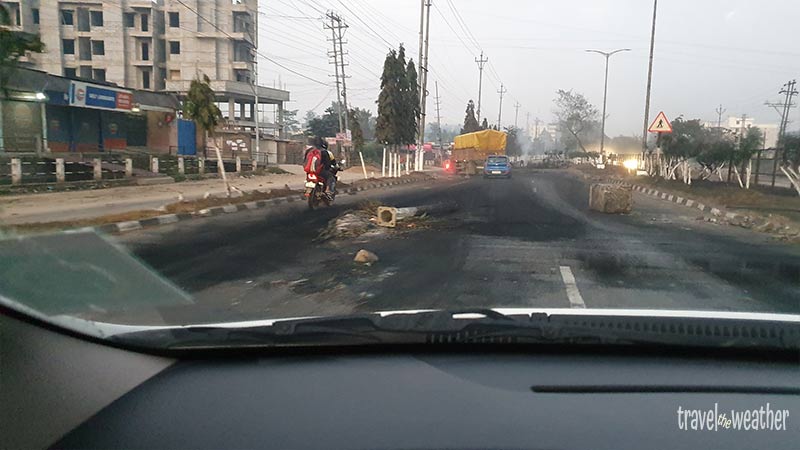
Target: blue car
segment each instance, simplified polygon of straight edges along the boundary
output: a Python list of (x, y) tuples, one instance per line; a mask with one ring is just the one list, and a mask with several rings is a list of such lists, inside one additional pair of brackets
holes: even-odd
[(509, 160), (507, 156), (499, 155), (492, 155), (487, 158), (484, 164), (484, 178), (494, 177), (511, 178), (512, 175)]

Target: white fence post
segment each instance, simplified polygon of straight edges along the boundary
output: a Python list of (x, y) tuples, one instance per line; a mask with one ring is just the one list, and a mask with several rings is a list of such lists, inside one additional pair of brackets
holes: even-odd
[(384, 146), (383, 150), (382, 159), (382, 165), (381, 176), (383, 179), (386, 175), (386, 149)]
[(126, 158), (125, 161), (125, 178), (129, 178), (133, 176), (133, 162), (132, 158)]
[(203, 157), (198, 157), (198, 173), (201, 175), (205, 173), (205, 158)]
[(367, 172), (366, 170), (362, 152), (359, 151), (359, 155), (362, 168), (365, 180), (366, 179), (368, 179)]
[(65, 182), (65, 168), (64, 159), (62, 158), (56, 158), (55, 162), (56, 164), (55, 169), (56, 167), (56, 182), (61, 183)]
[(12, 185), (18, 185), (22, 183), (22, 164), (21, 159), (17, 158), (11, 158), (11, 169)]
[(101, 159), (99, 158), (93, 158), (93, 170), (94, 180), (98, 181), (102, 180), (102, 168)]
[(178, 170), (179, 174), (185, 174), (185, 168), (184, 159), (181, 155), (181, 157), (178, 157)]
[(160, 172), (159, 171), (159, 162), (157, 157), (151, 157), (151, 172), (156, 173)]
[(236, 173), (240, 173), (241, 171), (241, 159), (238, 155), (235, 160), (236, 169)]

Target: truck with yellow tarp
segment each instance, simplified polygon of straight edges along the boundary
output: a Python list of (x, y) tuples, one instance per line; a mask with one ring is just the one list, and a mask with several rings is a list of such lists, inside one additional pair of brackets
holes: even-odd
[(479, 169), (483, 169), (483, 164), (489, 155), (506, 155), (507, 134), (505, 132), (493, 130), (484, 130), (456, 136), (454, 140), (454, 145), (448, 166), (457, 173), (472, 175), (478, 174)]

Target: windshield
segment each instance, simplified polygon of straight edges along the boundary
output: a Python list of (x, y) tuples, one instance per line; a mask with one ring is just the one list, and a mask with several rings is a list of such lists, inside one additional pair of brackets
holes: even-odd
[[(497, 333), (510, 333), (524, 315), (526, 338), (566, 337), (534, 327), (541, 314), (672, 317), (677, 327), (696, 319), (713, 328), (716, 320), (795, 321), (800, 313), (800, 123), (796, 78), (800, 73), (796, 33), (800, 2), (693, 2), (605, 2), (574, 0), (555, 2), (502, 1), (491, 5), (472, 2), (318, 1), (307, 2), (220, 2), (214, 11), (149, 1), (150, 14), (102, 0), (91, 10), (40, 15), (36, 2), (2, 2), (0, 33), (20, 51), (4, 52), (0, 94), (0, 305), (101, 338), (181, 327), (205, 326), (209, 330), (272, 325), (284, 319), (340, 319), (302, 342), (335, 344), (360, 334), (362, 342), (404, 340), (404, 332), (436, 329), (457, 332), (463, 323), (504, 324)], [(183, 336), (192, 342), (230, 347), (266, 337), (209, 333)], [(613, 337), (577, 322), (567, 335), (586, 341)], [(176, 344), (180, 333), (151, 333), (145, 345)], [(734, 345), (697, 333), (674, 338), (703, 340), (713, 346)], [(631, 338), (621, 326), (612, 339), (633, 343), (653, 336)], [(111, 39), (109, 23), (125, 30), (125, 39)], [(208, 52), (209, 32), (221, 46)]]

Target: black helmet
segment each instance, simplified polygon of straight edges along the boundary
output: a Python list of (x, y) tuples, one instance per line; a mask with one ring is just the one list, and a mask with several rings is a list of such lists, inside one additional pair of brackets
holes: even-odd
[(329, 147), (328, 146), (327, 141), (323, 138), (318, 136), (315, 140), (315, 146), (320, 149), (325, 150)]

